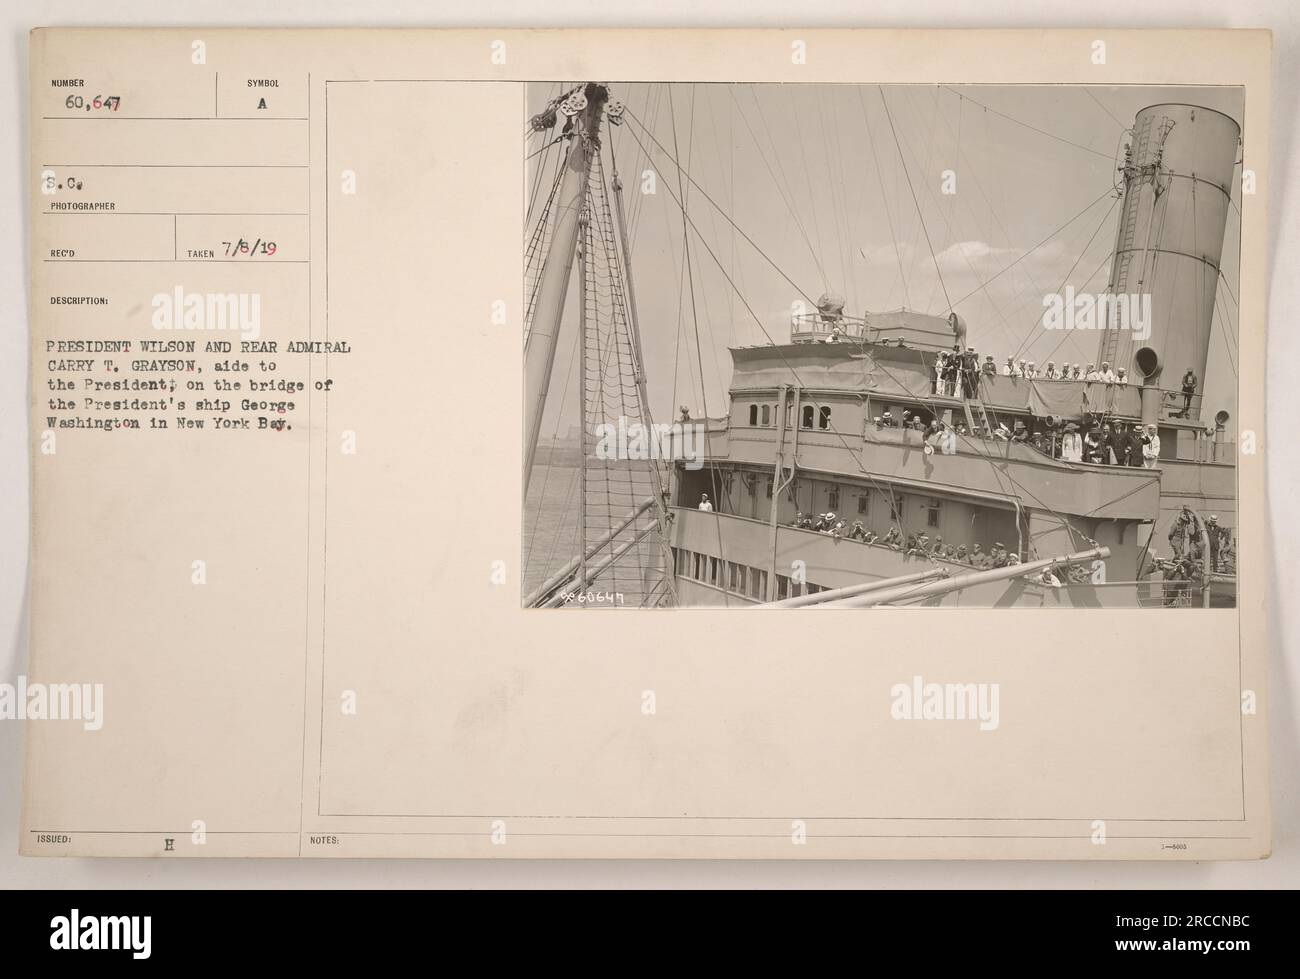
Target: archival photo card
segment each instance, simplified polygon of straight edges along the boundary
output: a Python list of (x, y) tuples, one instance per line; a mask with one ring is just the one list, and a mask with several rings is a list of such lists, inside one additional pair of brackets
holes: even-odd
[(27, 719), (21, 852), (37, 856), (1200, 860), (1261, 858), (1269, 853), (1264, 369), (1271, 36), (1261, 31), (621, 31), (35, 30), (30, 39), (31, 466), (30, 668), (0, 706)]

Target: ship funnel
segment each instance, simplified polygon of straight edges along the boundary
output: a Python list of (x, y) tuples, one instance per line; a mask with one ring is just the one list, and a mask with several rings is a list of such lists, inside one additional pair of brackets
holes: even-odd
[(1190, 368), (1204, 383), (1224, 235), (1241, 132), (1236, 121), (1218, 111), (1187, 104), (1156, 104), (1138, 111), (1121, 171), (1123, 184), (1122, 208), (1107, 293), (1127, 300), (1113, 301), (1096, 360), (1127, 366), (1138, 375), (1150, 380), (1166, 366), (1180, 375)]

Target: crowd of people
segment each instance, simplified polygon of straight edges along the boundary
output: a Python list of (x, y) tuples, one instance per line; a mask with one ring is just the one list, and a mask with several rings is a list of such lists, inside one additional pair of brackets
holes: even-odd
[[(941, 396), (971, 398), (977, 396), (980, 377), (997, 375), (1035, 380), (1088, 382), (1123, 385), (1131, 383), (1127, 369), (1104, 361), (1099, 365), (1062, 362), (1059, 367), (1050, 359), (1041, 370), (1034, 361), (1009, 355), (999, 369), (992, 355), (985, 355), (982, 362), (974, 347), (968, 346), (962, 351), (960, 344), (954, 344), (952, 351), (939, 351), (934, 368), (933, 393)], [(1184, 402), (1181, 412), (1174, 412), (1184, 418), (1190, 417), (1191, 405), (1200, 384), (1195, 372), (1189, 367), (1181, 379), (1181, 392)], [(823, 342), (835, 343), (843, 341), (843, 331), (836, 324)], [(905, 346), (901, 336), (896, 344)], [(882, 342), (887, 345), (891, 342), (886, 337)]]
[[(1020, 557), (998, 540), (987, 552), (977, 540), (970, 547), (945, 543), (941, 535), (930, 536), (923, 532), (906, 532), (895, 526), (881, 536), (865, 527), (860, 519), (850, 523), (833, 512), (806, 515), (799, 511), (790, 526), (824, 534), (836, 538), (883, 546), (907, 556), (923, 557), (966, 565), (976, 570), (987, 570), (1020, 564)], [(1152, 570), (1159, 570), (1167, 584), (1165, 603), (1177, 603), (1187, 597), (1183, 592), (1207, 569), (1215, 573), (1235, 574), (1235, 551), (1230, 530), (1219, 525), (1217, 515), (1211, 515), (1202, 526), (1185, 505), (1167, 535), (1173, 555), (1168, 559), (1152, 558)], [(1041, 572), (1041, 581), (1059, 587), (1066, 583), (1086, 583), (1091, 575), (1084, 565), (1071, 565), (1064, 568)]]
[(1026, 441), (1033, 447), (1063, 461), (1135, 467), (1155, 468), (1160, 455), (1160, 440), (1156, 424), (1127, 423), (1120, 421), (1106, 421), (1093, 423), (1084, 434), (1080, 434), (1080, 426), (1072, 422), (1059, 426), (1051, 426), (1046, 434), (1035, 433), (1026, 438), (1021, 427), (1019, 439), (1014, 431), (1011, 437), (1012, 441)]
[[(947, 433), (1024, 443), (1050, 457), (1072, 462), (1155, 468), (1161, 450), (1157, 426), (1108, 420), (1105, 413), (1094, 413), (1086, 429), (1076, 425), (1042, 418), (1031, 432), (1020, 419), (1010, 428), (1003, 422), (992, 427), (980, 426), (973, 433), (960, 423), (950, 427), (936, 421), (928, 423), (906, 410), (898, 420), (888, 410), (873, 419), (877, 428), (904, 428), (922, 432), (930, 451), (940, 448), (934, 441), (945, 438)], [(1050, 359), (1041, 370), (1034, 361), (1007, 357), (1000, 370), (991, 354), (981, 361), (974, 347), (957, 345), (950, 351), (939, 351), (934, 365), (933, 394), (946, 397), (978, 398), (980, 378), (991, 375), (1035, 380), (1092, 382), (1127, 386), (1130, 382), (1126, 367), (1113, 368), (1109, 362), (1059, 365)], [(1173, 413), (1187, 418), (1200, 381), (1190, 367), (1182, 378), (1181, 393), (1184, 400), (1182, 411)], [(839, 331), (834, 329), (826, 342), (839, 342)]]
[(1001, 421), (991, 429), (982, 424), (972, 433), (964, 423), (948, 425), (935, 419), (928, 423), (918, 414), (904, 409), (901, 418), (894, 419), (891, 409), (887, 409), (873, 420), (876, 429), (900, 428), (921, 433), (928, 451), (945, 451), (945, 444), (954, 436), (986, 438), (1024, 444), (1050, 457), (1071, 462), (1154, 468), (1160, 456), (1160, 440), (1156, 424), (1127, 423), (1120, 421), (1103, 421), (1104, 415), (1095, 416), (1085, 432), (1077, 423), (1040, 419), (1042, 430), (1030, 431), (1023, 420), (1017, 419), (1012, 427)]
[(1208, 563), (1208, 570), (1213, 573), (1233, 573), (1235, 569), (1235, 552), (1231, 530), (1220, 525), (1217, 514), (1210, 515), (1202, 524), (1185, 503), (1174, 521), (1167, 536), (1174, 562), (1191, 561), (1199, 568)]
[(1167, 537), (1172, 552), (1169, 558), (1153, 557), (1151, 561), (1152, 570), (1160, 571), (1165, 585), (1163, 603), (1167, 606), (1185, 605), (1190, 602), (1194, 589), (1207, 573), (1235, 574), (1235, 547), (1230, 529), (1220, 526), (1217, 515), (1211, 515), (1203, 524), (1197, 519), (1188, 506), (1184, 505), (1173, 523)]
[[(986, 355), (982, 363), (972, 346), (963, 351), (955, 347), (952, 351), (939, 351), (934, 368), (933, 393), (940, 396), (972, 398), (977, 392), (979, 379), (984, 376), (1002, 376), (1034, 380), (1090, 382), (1127, 385), (1130, 381), (1127, 369), (1123, 367), (1112, 368), (1109, 362), (1103, 361), (1099, 367), (1091, 362), (1086, 365), (1063, 363), (1059, 367), (1050, 359), (1041, 370), (1034, 361), (1008, 357), (999, 370), (992, 355)], [(1175, 416), (1188, 417), (1200, 381), (1189, 367), (1179, 383), (1184, 406)]]
[(1030, 379), (1095, 382), (1126, 385), (1130, 382), (1127, 369), (1122, 367), (1115, 369), (1107, 362), (1102, 362), (1099, 368), (1091, 363), (1086, 365), (1063, 363), (1058, 367), (1054, 361), (1048, 361), (1041, 371), (1034, 361), (1007, 357), (1001, 368), (997, 366), (992, 355), (986, 355), (982, 363), (973, 347), (967, 347), (964, 352), (957, 348), (950, 352), (940, 351), (935, 363), (933, 393), (941, 396), (970, 398), (975, 396), (979, 379), (983, 376), (1000, 376)]
[(924, 532), (906, 533), (895, 526), (881, 536), (864, 526), (861, 520), (855, 520), (851, 523), (832, 512), (808, 515), (798, 511), (790, 526), (821, 533), (837, 538), (884, 546), (908, 556), (921, 556), (969, 565), (978, 570), (1000, 568), (1021, 563), (1018, 554), (1008, 551), (1003, 542), (995, 542), (987, 552), (980, 542), (974, 542), (971, 547), (944, 542), (941, 535), (930, 536)]

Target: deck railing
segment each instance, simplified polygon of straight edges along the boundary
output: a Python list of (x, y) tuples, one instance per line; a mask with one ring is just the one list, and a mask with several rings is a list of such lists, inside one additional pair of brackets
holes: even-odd
[(869, 341), (875, 339), (865, 317), (837, 316), (828, 316), (820, 313), (798, 314), (793, 317), (791, 327), (791, 342), (821, 342), (828, 341), (833, 337), (841, 337), (847, 340)]

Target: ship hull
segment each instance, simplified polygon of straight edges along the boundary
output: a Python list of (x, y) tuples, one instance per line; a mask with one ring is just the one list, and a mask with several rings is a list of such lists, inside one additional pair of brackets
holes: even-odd
[[(937, 565), (953, 576), (972, 573), (977, 569), (968, 565), (904, 553), (878, 543), (870, 544), (787, 526), (775, 527), (775, 563), (773, 559), (773, 529), (767, 522), (726, 514), (674, 507), (671, 538), (675, 563), (678, 604), (699, 607), (742, 607), (760, 605), (769, 599), (767, 576), (773, 567), (780, 569), (771, 597), (779, 599), (806, 592), (809, 583), (820, 589), (838, 588), (895, 578)], [(1020, 577), (1007, 581), (987, 582), (911, 603), (918, 607), (1131, 608), (1165, 604), (1165, 589), (1161, 580), (1075, 583), (1057, 587)]]

